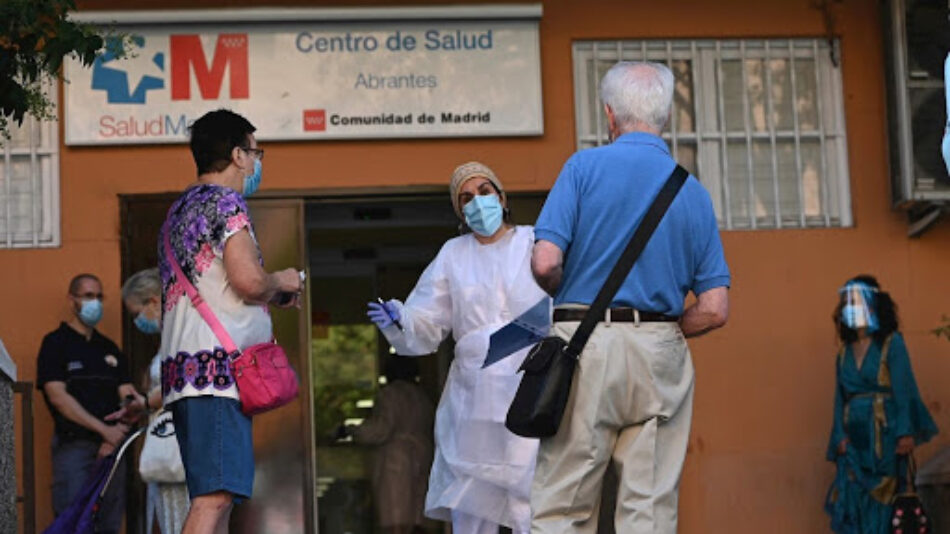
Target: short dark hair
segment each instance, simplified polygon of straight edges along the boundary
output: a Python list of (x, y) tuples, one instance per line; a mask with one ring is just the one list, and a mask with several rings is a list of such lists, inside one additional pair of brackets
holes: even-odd
[[(899, 329), (899, 322), (896, 305), (888, 293), (880, 289), (880, 285), (875, 277), (867, 274), (862, 274), (852, 278), (845, 283), (860, 282), (878, 290), (874, 297), (874, 312), (878, 318), (879, 329), (870, 335), (876, 342), (881, 343), (890, 335)], [(843, 343), (852, 343), (857, 340), (857, 331), (846, 326), (842, 320), (841, 313), (846, 301), (842, 298), (834, 310), (833, 318), (839, 337)]]
[(69, 295), (75, 295), (79, 288), (79, 286), (83, 280), (90, 279), (95, 281), (101, 285), (101, 280), (95, 275), (88, 273), (82, 273), (77, 275), (72, 278), (69, 284)]
[(248, 136), (257, 130), (245, 117), (226, 109), (219, 109), (207, 113), (192, 123), (189, 129), (191, 137), (190, 146), (199, 176), (206, 173), (223, 171), (230, 164), (232, 151), (236, 147), (248, 147)]

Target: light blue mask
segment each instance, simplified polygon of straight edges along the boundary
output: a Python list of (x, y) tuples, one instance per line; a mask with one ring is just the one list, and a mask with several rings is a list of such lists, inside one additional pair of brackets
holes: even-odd
[(466, 223), (472, 231), (482, 236), (487, 237), (494, 235), (502, 225), (504, 210), (497, 195), (490, 194), (476, 196), (463, 206), (463, 211)]
[(260, 160), (255, 158), (254, 161), (254, 170), (251, 175), (245, 176), (244, 181), (242, 194), (245, 198), (254, 194), (259, 188), (262, 178), (262, 164)]
[(158, 320), (148, 318), (143, 310), (134, 318), (134, 324), (143, 334), (156, 334), (160, 332), (160, 326)]
[(89, 327), (95, 327), (101, 319), (103, 314), (103, 309), (102, 302), (97, 299), (93, 299), (89, 300), (82, 300), (81, 307), (78, 316), (82, 323)]

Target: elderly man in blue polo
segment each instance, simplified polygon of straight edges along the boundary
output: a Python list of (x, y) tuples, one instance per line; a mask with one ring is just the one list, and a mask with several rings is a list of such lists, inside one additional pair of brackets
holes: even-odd
[[(671, 533), (676, 532), (678, 489), (691, 423), (694, 373), (685, 337), (697, 336), (724, 325), (728, 312), (729, 270), (726, 263), (710, 196), (696, 178), (688, 177), (613, 300), (603, 322), (597, 325), (577, 363), (570, 400), (557, 434), (541, 441), (531, 499), (533, 534), (596, 533), (603, 474), (612, 457), (619, 471), (616, 520), (617, 533)], [(576, 153), (565, 164), (536, 223), (532, 268), (537, 282), (554, 297), (553, 334), (568, 339), (573, 334), (654, 198), (677, 165), (660, 135), (670, 115), (674, 81), (671, 71), (662, 64), (621, 62), (613, 66), (602, 79), (601, 93), (612, 143)], [(695, 293), (696, 301), (684, 310), (686, 293)]]

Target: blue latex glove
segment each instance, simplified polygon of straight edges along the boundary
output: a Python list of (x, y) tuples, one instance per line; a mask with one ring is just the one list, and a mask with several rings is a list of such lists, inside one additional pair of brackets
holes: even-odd
[(383, 304), (376, 302), (369, 302), (367, 314), (371, 321), (377, 325), (380, 329), (384, 329), (397, 323), (401, 319), (397, 306), (390, 301)]

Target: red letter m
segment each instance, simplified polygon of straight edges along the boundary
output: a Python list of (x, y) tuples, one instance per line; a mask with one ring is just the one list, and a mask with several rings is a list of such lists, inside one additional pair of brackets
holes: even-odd
[(218, 99), (224, 77), (225, 68), (229, 66), (230, 99), (249, 99), (248, 52), (248, 41), (247, 34), (219, 34), (217, 41), (211, 66), (209, 69), (199, 35), (174, 35), (170, 36), (171, 76), (171, 100), (189, 100), (191, 87), (190, 74), (193, 68), (202, 99)]

